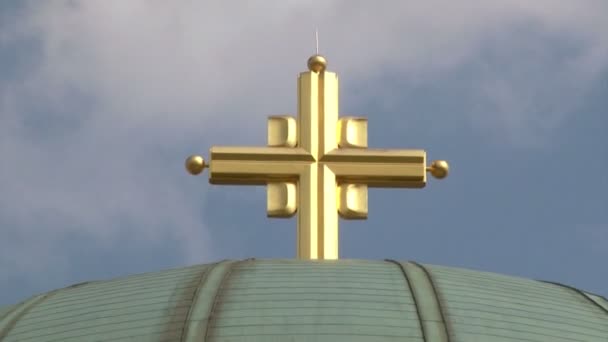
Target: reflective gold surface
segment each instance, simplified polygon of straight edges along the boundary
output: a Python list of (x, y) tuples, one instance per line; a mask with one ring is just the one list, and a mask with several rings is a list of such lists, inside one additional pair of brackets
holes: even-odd
[(340, 217), (347, 219), (366, 219), (368, 212), (368, 198), (367, 185), (361, 184), (346, 184), (348, 183), (338, 185), (337, 206)]
[[(310, 71), (301, 73), (298, 80), (298, 117), (274, 116), (268, 120), (268, 147), (211, 147), (210, 152), (210, 170), (209, 183), (217, 184), (267, 185), (267, 216), (272, 217), (289, 217), (297, 214), (297, 257), (301, 259), (338, 259), (338, 216), (348, 219), (365, 219), (368, 213), (367, 200), (367, 187), (387, 187), (420, 188), (425, 187), (427, 171), (439, 179), (447, 176), (448, 167), (445, 161), (435, 162), (427, 168), (425, 150), (403, 150), (367, 149), (367, 122), (366, 118), (348, 117), (338, 118), (338, 79), (336, 74), (325, 70), (327, 62), (322, 56), (314, 55), (308, 61)], [(192, 174), (199, 174), (206, 165), (201, 157), (190, 157), (185, 165)]]
[(427, 169), (435, 178), (440, 179), (446, 178), (449, 172), (449, 166), (447, 161), (441, 160), (435, 160), (437, 161), (433, 161), (431, 165)]
[(347, 117), (339, 118), (338, 125), (338, 148), (346, 148), (350, 147), (355, 148), (367, 148), (367, 118)]
[(296, 121), (293, 117), (287, 116), (272, 116), (268, 118), (268, 147), (295, 147), (297, 144), (297, 134)]
[(291, 217), (296, 214), (297, 204), (296, 182), (271, 182), (267, 184), (267, 217), (276, 217), (280, 218)]
[(197, 175), (201, 173), (207, 165), (206, 165), (202, 156), (196, 155), (192, 155), (186, 159), (185, 166), (189, 173), (193, 175)]
[(307, 62), (308, 68), (309, 70), (317, 73), (320, 72), (325, 71), (327, 65), (327, 61), (326, 60), (323, 56), (317, 54), (310, 57)]

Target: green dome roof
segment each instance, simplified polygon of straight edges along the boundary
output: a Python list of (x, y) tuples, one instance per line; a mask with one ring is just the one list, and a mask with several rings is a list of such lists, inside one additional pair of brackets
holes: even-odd
[(605, 298), (561, 285), (489, 273), (409, 262), (348, 260), (331, 261), (253, 260), (229, 261), (137, 275), (106, 281), (96, 281), (75, 285), (36, 296), (17, 305), (0, 309), (0, 341), (342, 341), (554, 341), (608, 341), (608, 302)]

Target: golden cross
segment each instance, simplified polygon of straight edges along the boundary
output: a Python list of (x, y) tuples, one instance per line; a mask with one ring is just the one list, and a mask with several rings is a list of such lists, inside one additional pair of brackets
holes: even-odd
[(290, 217), (297, 214), (297, 258), (302, 259), (338, 259), (338, 216), (347, 219), (366, 219), (368, 214), (367, 199), (367, 187), (388, 187), (421, 188), (426, 185), (426, 170), (438, 178), (444, 178), (448, 172), (448, 164), (444, 161), (436, 161), (426, 168), (426, 154), (424, 150), (367, 149), (367, 119), (354, 117), (338, 117), (338, 79), (335, 73), (326, 71), (326, 58), (316, 54), (308, 60), (309, 71), (300, 73), (298, 81), (298, 119), (288, 116), (271, 116), (268, 121), (268, 147), (211, 147), (210, 160), (207, 164), (201, 156), (190, 156), (185, 163), (190, 174), (199, 174), (205, 167), (209, 167), (209, 182), (213, 184), (267, 185), (267, 216), (272, 217)]

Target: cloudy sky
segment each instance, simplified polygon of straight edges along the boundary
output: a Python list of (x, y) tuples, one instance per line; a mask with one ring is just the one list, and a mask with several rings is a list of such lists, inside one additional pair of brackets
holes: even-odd
[(422, 190), (375, 189), (370, 192), (368, 221), (340, 223), (342, 258), (396, 259), (469, 268), (564, 283), (606, 296), (608, 292), (608, 135), (608, 3), (604, 0), (538, 1), (316, 1), (217, 2), (201, 1), (2, 1), (0, 5), (0, 305), (16, 303), (38, 293), (77, 283), (231, 258), (293, 258), (295, 251), (295, 220), (270, 220), (265, 217), (265, 188), (209, 186), (205, 176), (187, 176), (182, 164), (187, 154), (205, 153), (211, 145), (265, 145), (267, 115), (296, 113), (296, 74), (306, 69), (306, 60), (314, 51), (314, 28), (320, 31), (320, 50), (329, 60), (329, 69), (340, 74), (341, 114), (368, 116), (370, 146), (384, 148), (424, 148), (431, 159), (449, 159), (453, 173), (444, 181), (433, 180)]

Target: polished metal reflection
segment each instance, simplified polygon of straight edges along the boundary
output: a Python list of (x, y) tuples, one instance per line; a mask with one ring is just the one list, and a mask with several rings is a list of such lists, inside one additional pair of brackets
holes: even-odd
[(368, 187), (411, 188), (425, 187), (427, 171), (437, 178), (446, 178), (449, 168), (446, 161), (436, 161), (427, 168), (425, 151), (416, 149), (367, 149), (367, 119), (358, 117), (338, 117), (338, 79), (335, 73), (326, 71), (327, 59), (317, 54), (308, 59), (309, 72), (300, 73), (298, 81), (298, 118), (287, 116), (271, 116), (268, 122), (268, 147), (211, 147), (208, 165), (201, 156), (190, 156), (186, 162), (186, 168), (192, 174), (200, 174), (205, 167), (209, 167), (209, 182), (213, 184), (267, 185), (267, 216), (272, 217), (289, 217), (297, 215), (297, 258), (302, 259), (337, 259), (339, 255), (338, 236), (338, 216), (348, 219), (366, 219), (368, 214)]

